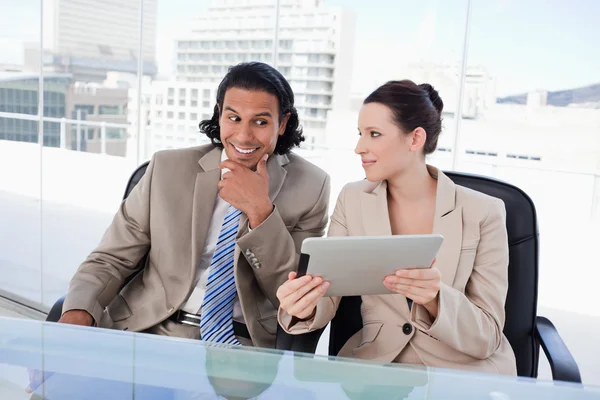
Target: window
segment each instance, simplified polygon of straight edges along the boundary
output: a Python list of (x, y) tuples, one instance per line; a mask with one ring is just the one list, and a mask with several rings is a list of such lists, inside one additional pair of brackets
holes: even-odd
[(190, 113), (190, 119), (194, 121), (197, 120), (198, 116), (198, 114), (196, 113)]
[(210, 90), (208, 89), (203, 89), (203, 98), (205, 99), (209, 99), (210, 97)]
[(185, 112), (179, 112), (178, 117), (180, 120), (184, 120), (186, 119), (185, 116)]
[(95, 108), (94, 105), (76, 104), (74, 107), (75, 111), (80, 110), (84, 113), (88, 115), (93, 115), (94, 113)]
[(174, 117), (174, 113), (172, 111), (168, 111), (167, 114), (167, 118), (169, 119), (173, 119)]
[(123, 111), (121, 106), (115, 105), (100, 105), (99, 108), (99, 114), (102, 115), (118, 115), (123, 114)]
[(106, 129), (106, 139), (109, 140), (124, 140), (126, 137), (126, 130), (122, 128), (118, 128), (108, 127)]

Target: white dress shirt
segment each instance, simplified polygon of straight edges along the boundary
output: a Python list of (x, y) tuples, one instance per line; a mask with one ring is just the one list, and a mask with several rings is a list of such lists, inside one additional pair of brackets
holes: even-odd
[[(187, 301), (181, 308), (181, 310), (191, 313), (200, 315), (200, 310), (206, 290), (206, 288), (209, 272), (209, 268), (216, 246), (223, 221), (230, 205), (218, 195), (216, 197), (214, 209), (207, 234), (205, 244), (199, 264), (196, 269), (195, 282), (195, 286)], [(233, 313), (233, 319), (243, 323), (244, 319), (238, 295), (236, 294)], [(228, 159), (225, 151), (223, 150), (221, 156), (221, 162)], [(227, 170), (225, 169), (221, 171), (221, 177)]]

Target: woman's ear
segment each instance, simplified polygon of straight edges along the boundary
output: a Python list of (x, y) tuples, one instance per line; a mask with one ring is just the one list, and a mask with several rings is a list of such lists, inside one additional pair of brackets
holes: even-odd
[(410, 150), (414, 152), (420, 151), (425, 145), (426, 144), (427, 136), (426, 132), (423, 128), (419, 127), (418, 127), (412, 131), (410, 135), (411, 135), (412, 141), (410, 146)]

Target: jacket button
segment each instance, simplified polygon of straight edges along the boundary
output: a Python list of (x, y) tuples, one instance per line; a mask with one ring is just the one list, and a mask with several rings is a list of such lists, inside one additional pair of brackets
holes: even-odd
[(402, 328), (403, 333), (406, 335), (410, 335), (412, 333), (413, 329), (412, 325), (408, 323), (405, 323)]

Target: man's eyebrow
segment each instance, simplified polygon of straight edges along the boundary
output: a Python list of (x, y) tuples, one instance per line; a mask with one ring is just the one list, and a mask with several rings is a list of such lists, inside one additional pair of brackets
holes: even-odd
[(225, 106), (225, 108), (223, 109), (231, 111), (235, 113), (239, 113), (236, 110), (229, 106)]
[(263, 116), (272, 118), (272, 114), (270, 112), (266, 111), (267, 112), (262, 112), (255, 115), (257, 117), (263, 117)]

